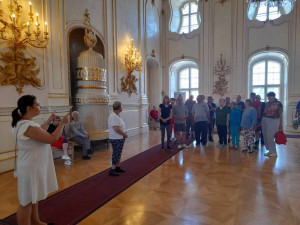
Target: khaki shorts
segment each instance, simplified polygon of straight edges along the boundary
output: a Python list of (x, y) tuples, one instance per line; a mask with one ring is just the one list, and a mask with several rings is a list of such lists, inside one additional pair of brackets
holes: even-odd
[(175, 131), (178, 132), (186, 132), (186, 124), (181, 124), (175, 123)]

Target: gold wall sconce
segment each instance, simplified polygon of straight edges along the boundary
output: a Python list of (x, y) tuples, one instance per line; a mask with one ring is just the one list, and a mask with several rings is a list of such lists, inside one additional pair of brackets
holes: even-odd
[(127, 77), (123, 76), (121, 79), (121, 92), (127, 92), (129, 96), (130, 97), (132, 93), (137, 93), (136, 81), (139, 80), (132, 73), (135, 71), (141, 71), (142, 69), (142, 58), (133, 44), (133, 39), (131, 39), (131, 43), (125, 52), (125, 67), (127, 71)]
[(226, 93), (228, 93), (228, 82), (226, 79), (226, 75), (228, 75), (231, 71), (230, 66), (226, 65), (226, 61), (223, 57), (223, 54), (220, 54), (219, 60), (217, 62), (217, 66), (215, 66), (214, 70), (214, 74), (218, 76), (218, 81), (215, 82), (214, 87), (213, 94), (218, 94), (222, 97)]
[[(36, 76), (40, 73), (40, 68), (36, 68), (36, 58), (32, 57), (26, 58), (24, 51), (25, 51), (27, 45), (30, 45), (35, 48), (46, 48), (49, 40), (48, 25), (45, 21), (42, 32), (41, 28), (41, 24), (39, 20), (39, 13), (33, 14), (32, 9), (32, 4), (29, 0), (29, 12), (22, 13), (22, 5), (19, 4), (18, 0), (10, 0), (4, 1), (0, 0), (0, 40), (6, 41), (9, 51), (0, 54), (0, 60), (4, 63), (4, 67), (0, 65), (0, 85), (14, 85), (18, 93), (21, 94), (22, 90), (25, 85), (31, 85), (34, 87), (41, 87), (41, 80)], [(23, 19), (27, 13), (28, 17), (27, 21), (21, 21), (21, 16)], [(7, 2), (7, 9), (4, 9), (4, 2)], [(6, 17), (3, 12), (8, 12)]]

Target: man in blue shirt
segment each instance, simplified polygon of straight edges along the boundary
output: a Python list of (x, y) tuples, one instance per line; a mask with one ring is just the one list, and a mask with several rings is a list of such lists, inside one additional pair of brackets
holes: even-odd
[(213, 103), (214, 100), (213, 99), (210, 95), (207, 99), (210, 115), (210, 120), (211, 120), (209, 124), (208, 125), (208, 133), (209, 141), (211, 142), (215, 141), (213, 139), (212, 133), (213, 134), (214, 127), (215, 121), (215, 116), (216, 104)]
[(243, 101), (241, 101), (241, 96), (239, 95), (237, 95), (236, 103), (238, 108), (240, 108), (242, 112), (245, 110), (245, 105)]

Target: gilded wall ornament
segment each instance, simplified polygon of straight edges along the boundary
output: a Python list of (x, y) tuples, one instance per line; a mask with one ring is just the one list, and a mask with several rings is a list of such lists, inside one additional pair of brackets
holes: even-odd
[(129, 96), (130, 97), (132, 93), (138, 94), (137, 93), (137, 88), (135, 83), (139, 80), (135, 77), (136, 76), (130, 73), (125, 79), (124, 75), (120, 80), (121, 80), (121, 91), (123, 92), (127, 92)]
[[(40, 68), (36, 68), (36, 57), (26, 57), (24, 52), (26, 49), (26, 45), (30, 45), (35, 48), (46, 48), (49, 40), (47, 31), (48, 25), (46, 21), (44, 25), (44, 32), (41, 31), (38, 12), (36, 15), (36, 19), (34, 21), (32, 10), (32, 6), (31, 2), (29, 3), (30, 7), (30, 11), (28, 13), (28, 23), (21, 22), (22, 10), (23, 6), (18, 3), (18, 0), (10, 1), (7, 11), (8, 17), (3, 17), (3, 10), (0, 10), (0, 22), (3, 26), (0, 30), (0, 39), (6, 42), (8, 47), (8, 51), (0, 54), (0, 59), (4, 65), (0, 67), (0, 85), (14, 85), (18, 93), (21, 94), (24, 86), (31, 85), (34, 87), (41, 87), (41, 80), (36, 76), (40, 73)], [(31, 28), (35, 25), (35, 29)]]
[(153, 48), (151, 55), (151, 57), (155, 58), (156, 57), (155, 52), (155, 50)]
[(219, 3), (222, 4), (223, 7), (223, 4), (228, 0), (219, 0)]
[(221, 53), (218, 62), (217, 60), (217, 65), (214, 69), (214, 74), (217, 75), (219, 80), (215, 82), (213, 93), (214, 94), (218, 94), (221, 96), (222, 96), (226, 93), (228, 93), (228, 81), (226, 81), (226, 77), (224, 77), (230, 73), (230, 67), (228, 66), (226, 66), (226, 60), (224, 59), (222, 54)]

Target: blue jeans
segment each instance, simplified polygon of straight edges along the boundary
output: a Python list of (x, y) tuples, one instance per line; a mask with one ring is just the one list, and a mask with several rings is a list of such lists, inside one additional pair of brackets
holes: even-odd
[(165, 135), (165, 129), (167, 132), (167, 146), (171, 145), (170, 144), (171, 133), (170, 124), (164, 123), (166, 124), (160, 124), (161, 134), (161, 144), (164, 145)]
[(239, 126), (230, 126), (230, 128), (232, 139), (232, 145), (235, 146), (239, 146)]

